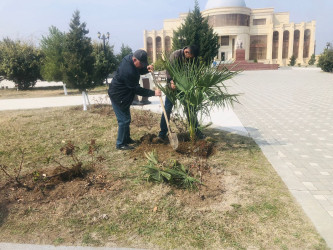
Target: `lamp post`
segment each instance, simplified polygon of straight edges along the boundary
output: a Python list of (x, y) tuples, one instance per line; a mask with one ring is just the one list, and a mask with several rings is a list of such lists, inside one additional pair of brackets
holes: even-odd
[[(99, 39), (103, 40), (103, 46), (104, 56), (106, 56), (106, 51), (105, 42), (107, 39), (108, 41), (110, 37), (110, 33), (108, 31), (105, 36), (105, 34), (101, 34), (99, 31), (97, 34)], [(106, 80), (106, 85), (108, 85), (107, 76), (106, 77), (105, 82)]]

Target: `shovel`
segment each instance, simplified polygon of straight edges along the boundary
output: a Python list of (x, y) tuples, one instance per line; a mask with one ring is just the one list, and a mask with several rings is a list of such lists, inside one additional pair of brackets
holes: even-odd
[[(168, 118), (166, 112), (162, 97), (161, 96), (159, 97), (160, 101), (163, 111), (167, 126), (168, 130), (168, 136), (171, 147), (175, 150), (178, 148), (178, 138), (176, 133), (172, 133), (170, 127)], [(153, 80), (153, 81), (156, 86), (156, 78), (154, 72), (151, 72), (151, 73)]]
[(171, 146), (175, 151), (178, 147), (178, 141), (177, 134), (172, 132), (171, 131), (168, 119), (164, 105), (162, 97), (161, 96), (159, 97), (160, 101), (163, 111), (164, 115), (168, 130), (168, 136), (170, 143)]

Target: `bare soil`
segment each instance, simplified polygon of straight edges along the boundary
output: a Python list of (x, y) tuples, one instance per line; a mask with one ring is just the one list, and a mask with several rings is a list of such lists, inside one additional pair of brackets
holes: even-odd
[[(54, 166), (32, 172), (20, 177), (20, 184), (13, 180), (8, 180), (4, 183), (0, 183), (0, 197), (3, 197), (1, 206), (10, 210), (13, 205), (20, 210), (25, 210), (28, 205), (33, 205), (39, 207), (46, 203), (52, 202), (71, 197), (76, 199), (89, 193), (100, 193), (101, 190), (108, 191), (117, 190), (125, 183), (120, 180), (117, 180), (106, 170), (91, 168), (88, 170), (81, 170), (80, 166), (73, 165), (72, 167)], [(198, 200), (205, 200), (205, 203), (211, 203), (210, 198), (215, 200), (220, 196), (219, 201), (225, 191), (222, 183), (228, 182), (222, 180), (220, 175), (212, 174), (210, 166), (209, 167), (206, 162), (197, 160), (207, 158), (213, 153), (213, 143), (203, 140), (199, 140), (194, 143), (190, 141), (179, 141), (179, 147), (174, 151), (167, 140), (163, 142), (156, 141), (156, 135), (152, 134), (144, 134), (137, 143), (135, 150), (130, 152), (131, 158), (138, 159), (144, 157), (144, 153), (156, 150), (160, 161), (165, 161), (171, 158), (178, 158), (183, 156), (190, 157), (194, 157), (193, 166), (195, 166), (195, 172), (200, 171), (202, 180), (206, 184), (200, 187), (200, 195), (195, 193), (188, 198), (188, 204), (198, 204)], [(177, 192), (185, 192), (182, 190)]]

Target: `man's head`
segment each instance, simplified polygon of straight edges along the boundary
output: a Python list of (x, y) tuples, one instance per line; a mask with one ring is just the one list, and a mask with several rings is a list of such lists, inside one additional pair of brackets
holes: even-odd
[(189, 45), (191, 46), (187, 46), (183, 49), (185, 58), (196, 58), (198, 56), (199, 52), (199, 50), (197, 46), (195, 45)]
[(140, 50), (135, 51), (133, 55), (133, 62), (136, 68), (144, 68), (148, 66), (148, 62), (147, 53), (146, 51), (140, 49)]

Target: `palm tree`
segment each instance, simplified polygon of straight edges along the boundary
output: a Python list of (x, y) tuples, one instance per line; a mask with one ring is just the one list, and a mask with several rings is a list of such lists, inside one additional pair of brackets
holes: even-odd
[(170, 61), (167, 56), (166, 59), (164, 62), (166, 68), (175, 83), (178, 90), (174, 91), (167, 86), (164, 86), (159, 83), (156, 84), (161, 90), (175, 106), (177, 109), (181, 108), (185, 111), (183, 113), (187, 120), (189, 133), (192, 141), (196, 140), (196, 135), (197, 119), (198, 115), (210, 115), (210, 111), (215, 107), (225, 107), (228, 105), (233, 105), (233, 102), (238, 102), (237, 98), (238, 94), (229, 94), (227, 91), (227, 87), (223, 82), (232, 78), (240, 72), (236, 71), (231, 71), (221, 65), (218, 67), (212, 67), (203, 62), (197, 62), (196, 60), (192, 60), (180, 63), (176, 61)]

